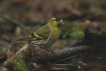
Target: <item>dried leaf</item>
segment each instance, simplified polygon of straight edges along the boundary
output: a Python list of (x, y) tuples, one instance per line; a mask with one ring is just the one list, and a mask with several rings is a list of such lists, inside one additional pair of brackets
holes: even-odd
[(7, 59), (12, 57), (14, 54), (15, 53), (11, 52), (8, 48), (7, 55)]

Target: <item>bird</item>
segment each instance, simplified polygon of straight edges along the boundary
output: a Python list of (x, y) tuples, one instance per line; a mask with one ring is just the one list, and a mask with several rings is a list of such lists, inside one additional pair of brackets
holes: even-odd
[(60, 16), (56, 16), (56, 17), (51, 18), (48, 23), (43, 26), (34, 32), (30, 34), (23, 38), (17, 40), (13, 43), (24, 43), (29, 44), (35, 47), (36, 48), (46, 49), (47, 48), (53, 45), (58, 39), (60, 35), (62, 26), (64, 23), (63, 24), (63, 20)]

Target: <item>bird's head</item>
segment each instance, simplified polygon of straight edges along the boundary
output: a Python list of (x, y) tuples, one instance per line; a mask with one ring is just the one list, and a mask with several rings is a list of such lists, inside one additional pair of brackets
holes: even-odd
[(59, 28), (64, 24), (62, 18), (58, 16), (51, 18), (49, 22), (48, 23), (50, 26), (54, 27), (58, 27)]

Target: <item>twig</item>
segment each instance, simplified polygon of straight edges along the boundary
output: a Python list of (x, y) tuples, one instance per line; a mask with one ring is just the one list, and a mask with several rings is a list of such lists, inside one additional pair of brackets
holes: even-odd
[[(51, 66), (55, 67), (53, 66), (58, 67), (69, 67), (67, 68), (71, 67), (78, 68), (78, 65), (66, 64), (50, 64), (47, 66)], [(104, 65), (79, 65), (81, 69), (82, 68), (91, 68), (102, 67), (106, 68), (106, 66)]]
[(29, 31), (29, 27), (28, 29), (27, 27), (23, 25), (23, 23), (17, 21), (9, 17), (2, 14), (0, 14), (0, 17), (6, 20), (19, 26), (23, 29)]

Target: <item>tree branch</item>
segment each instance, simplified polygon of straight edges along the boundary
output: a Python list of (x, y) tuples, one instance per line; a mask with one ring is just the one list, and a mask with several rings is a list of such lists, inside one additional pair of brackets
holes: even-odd
[[(93, 47), (89, 46), (79, 46), (75, 47), (69, 48), (70, 47), (59, 50), (56, 50), (52, 52), (50, 52), (46, 51), (39, 54), (38, 56), (39, 60), (38, 58), (38, 63), (44, 63), (51, 62), (55, 62), (55, 61), (63, 59), (69, 57), (74, 54), (80, 52), (87, 50), (93, 49)], [(35, 57), (36, 59), (36, 54)]]
[[(63, 49), (59, 50), (56, 50), (52, 52), (44, 51), (39, 53), (37, 58), (36, 54), (38, 53), (35, 51), (39, 49), (34, 49), (35, 53), (32, 57), (35, 58), (33, 59), (37, 61), (33, 63), (35, 63), (42, 64), (50, 62), (55, 62), (59, 60), (64, 59), (71, 56), (72, 55), (76, 53), (81, 52), (87, 50), (93, 49), (93, 47), (89, 46), (76, 46), (78, 47), (73, 47), (69, 48), (69, 46), (67, 49), (67, 47)], [(22, 48), (13, 56), (9, 59), (4, 62), (4, 66), (7, 68), (12, 69), (14, 71), (18, 71), (16, 70), (21, 71), (30, 71), (30, 70), (26, 63), (27, 60), (31, 59), (30, 55), (32, 54), (31, 46), (30, 48), (28, 44), (27, 44)], [(42, 69), (40, 68), (42, 67), (38, 68), (38, 69)], [(39, 50), (41, 50), (40, 48)], [(32, 60), (31, 62), (33, 62)], [(39, 60), (36, 60), (37, 59)]]

